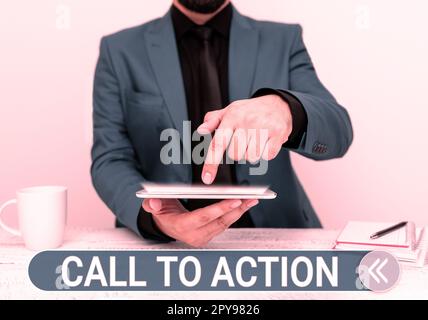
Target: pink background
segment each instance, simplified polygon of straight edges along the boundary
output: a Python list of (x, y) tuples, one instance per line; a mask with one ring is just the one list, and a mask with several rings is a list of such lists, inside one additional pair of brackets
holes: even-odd
[[(428, 224), (428, 130), (427, 119), (428, 115), (427, 90), (428, 60), (427, 21), (428, 3), (424, 0), (393, 1), (383, 0), (360, 1), (352, 0), (264, 0), (235, 0), (235, 6), (243, 13), (255, 18), (286, 22), (300, 22), (304, 27), (306, 43), (322, 80), (348, 110), (354, 123), (355, 141), (345, 158), (326, 162), (316, 162), (293, 155), (295, 167), (325, 227), (340, 228), (348, 219), (362, 219), (391, 221), (409, 219), (421, 224)], [(69, 225), (112, 226), (114, 217), (99, 199), (92, 187), (89, 174), (91, 137), (91, 96), (93, 72), (97, 57), (100, 37), (126, 27), (137, 25), (163, 14), (170, 4), (170, 0), (124, 0), (119, 1), (81, 0), (5, 1), (0, 12), (0, 202), (13, 197), (16, 188), (44, 184), (61, 184), (69, 187)], [(13, 208), (6, 213), (10, 221), (15, 220)], [(69, 23), (62, 19), (64, 10), (69, 10)]]

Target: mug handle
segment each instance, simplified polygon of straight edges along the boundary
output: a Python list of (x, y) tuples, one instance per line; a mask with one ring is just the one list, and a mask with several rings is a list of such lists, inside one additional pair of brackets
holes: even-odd
[(17, 200), (15, 198), (4, 203), (0, 208), (0, 227), (1, 227), (6, 231), (12, 234), (17, 236), (21, 236), (21, 232), (18, 230), (14, 228), (7, 226), (1, 219), (1, 215), (3, 210), (8, 206), (12, 204), (16, 204), (17, 202)]

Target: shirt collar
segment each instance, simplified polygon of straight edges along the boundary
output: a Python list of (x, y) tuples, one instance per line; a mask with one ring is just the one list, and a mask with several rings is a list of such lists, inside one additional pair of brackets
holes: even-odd
[[(228, 38), (230, 33), (230, 26), (232, 18), (232, 13), (233, 13), (231, 4), (230, 3), (224, 8), (205, 24), (206, 25), (211, 27), (223, 36)], [(198, 26), (173, 5), (172, 6), (171, 11), (171, 15), (173, 24), (177, 38), (181, 38), (186, 32), (193, 28)]]

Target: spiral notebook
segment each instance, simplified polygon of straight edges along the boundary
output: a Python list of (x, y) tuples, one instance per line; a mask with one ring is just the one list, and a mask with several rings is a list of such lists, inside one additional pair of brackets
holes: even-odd
[(428, 244), (427, 236), (424, 228), (416, 227), (414, 223), (410, 222), (404, 227), (379, 238), (370, 240), (370, 236), (374, 233), (395, 224), (396, 223), (385, 223), (357, 221), (349, 221), (342, 231), (336, 241), (334, 248), (342, 250), (380, 250), (387, 251), (396, 256), (398, 260), (419, 266), (423, 266), (425, 262)]

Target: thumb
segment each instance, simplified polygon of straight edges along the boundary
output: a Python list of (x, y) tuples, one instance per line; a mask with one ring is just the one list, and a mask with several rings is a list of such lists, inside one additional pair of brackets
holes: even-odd
[(154, 199), (146, 199), (144, 200), (142, 205), (144, 210), (150, 213), (155, 214), (159, 213), (160, 210), (161, 212), (162, 206), (162, 200), (153, 198)]

